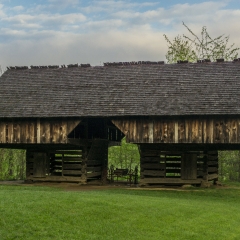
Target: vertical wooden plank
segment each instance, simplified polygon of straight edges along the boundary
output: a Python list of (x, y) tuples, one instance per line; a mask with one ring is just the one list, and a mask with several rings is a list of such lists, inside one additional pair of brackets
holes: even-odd
[(51, 141), (50, 130), (52, 121), (48, 119), (42, 119), (41, 122), (41, 127), (40, 131), (41, 139), (41, 143), (50, 143)]
[(129, 139), (130, 135), (130, 131), (129, 126), (130, 125), (128, 120), (126, 121), (124, 121), (122, 122), (124, 127), (123, 126), (124, 130), (124, 133), (126, 137), (126, 141), (129, 142), (130, 142)]
[(197, 143), (199, 142), (198, 127), (198, 120), (194, 119), (192, 121), (192, 130), (191, 128), (192, 132), (192, 143)]
[(162, 142), (162, 123), (160, 119), (155, 118), (153, 124), (153, 141), (154, 143), (158, 143)]
[(225, 119), (214, 119), (213, 127), (214, 127), (213, 135), (214, 143), (229, 143), (229, 139), (230, 133), (229, 124), (227, 120)]
[(130, 125), (129, 130), (129, 136), (130, 142), (134, 142), (134, 120), (133, 119), (129, 119), (129, 127)]
[(134, 120), (132, 120), (133, 126), (132, 133), (133, 131), (132, 138), (133, 142), (138, 142), (137, 133), (137, 125), (138, 121)]
[[(63, 121), (62, 124), (61, 129), (62, 127), (61, 133), (62, 137), (60, 138), (62, 139), (61, 143), (67, 143), (67, 125), (66, 121)], [(105, 131), (106, 131), (106, 138), (107, 136), (107, 127)], [(50, 132), (49, 135), (50, 137)]]
[(16, 122), (13, 122), (13, 143), (16, 143), (17, 142), (16, 137), (17, 139), (17, 126)]
[(213, 128), (213, 142), (216, 143), (220, 143), (220, 139), (222, 138), (220, 138), (221, 130), (220, 121), (216, 119), (214, 119)]
[(45, 125), (45, 135), (46, 143), (50, 143), (51, 141), (51, 133), (50, 135), (51, 123), (50, 125), (49, 120)]
[(52, 142), (53, 143), (58, 143), (59, 141), (59, 123), (57, 122), (53, 123), (55, 122), (52, 122), (53, 129)]
[(0, 122), (0, 143), (3, 143), (3, 136), (4, 126), (2, 122)]
[(28, 132), (29, 130), (29, 135), (30, 143), (35, 143), (37, 142), (37, 138), (36, 136), (37, 130), (36, 132), (37, 125), (36, 121), (32, 121), (29, 123)]
[(203, 136), (201, 135), (203, 135), (202, 131), (203, 127), (203, 121), (200, 119), (196, 120), (198, 121), (198, 143), (203, 143)]
[(230, 137), (230, 143), (237, 143), (237, 120), (233, 119), (231, 122)]
[(40, 129), (40, 142), (42, 143), (46, 143), (46, 138), (45, 133), (46, 129), (47, 121), (46, 119), (41, 119), (40, 126), (41, 124)]
[(137, 138), (137, 142), (140, 143), (142, 142), (142, 126), (143, 122), (142, 124), (142, 119), (138, 119), (136, 122), (136, 130)]
[(21, 123), (19, 120), (17, 123), (17, 143), (20, 143), (21, 133)]
[(237, 142), (240, 143), (240, 120), (238, 117), (237, 122)]
[(149, 141), (149, 134), (148, 136), (149, 132), (149, 128), (148, 123), (149, 125), (148, 120), (143, 120), (143, 141), (144, 143), (148, 143)]
[(203, 123), (203, 143), (206, 143), (207, 141), (207, 131), (206, 120), (204, 120)]
[(25, 120), (21, 120), (23, 121), (19, 122), (20, 128), (20, 141), (18, 142), (23, 143), (27, 143), (27, 132), (28, 122)]
[(189, 153), (185, 153), (187, 154), (182, 154), (181, 163), (181, 179), (186, 180), (192, 180), (197, 179), (197, 154)]
[(39, 117), (37, 120), (37, 143), (41, 143), (41, 125)]
[(194, 138), (193, 137), (193, 131), (192, 126), (193, 128), (193, 120), (188, 120), (188, 141), (189, 143), (193, 143)]
[(178, 143), (179, 134), (179, 130), (178, 123), (179, 122), (175, 121), (174, 126), (174, 143)]
[(35, 152), (34, 154), (33, 171), (33, 177), (39, 177), (41, 178), (46, 177), (46, 162), (47, 154), (45, 153), (39, 153)]
[(0, 122), (0, 143), (6, 143), (6, 123), (2, 122)]
[(30, 121), (26, 121), (25, 132), (26, 140), (25, 138), (26, 143), (30, 143), (31, 139), (30, 141)]
[(185, 143), (186, 141), (185, 125), (185, 121), (180, 120), (178, 123), (178, 143)]
[(210, 143), (211, 143), (215, 142), (213, 141), (214, 137), (213, 139), (214, 129), (214, 123), (213, 119), (210, 119), (209, 124), (209, 135)]
[(31, 143), (30, 136), (30, 121), (26, 121), (25, 124), (25, 142), (27, 143)]
[(166, 121), (164, 121), (162, 126), (163, 138), (163, 142), (166, 143), (168, 142), (169, 135), (168, 130), (168, 122)]
[(153, 143), (153, 120), (150, 120), (148, 124), (148, 128), (149, 132), (148, 131), (149, 139), (149, 143)]
[(213, 143), (213, 134), (214, 130), (213, 125), (213, 119), (207, 119), (206, 124), (206, 132), (207, 136), (206, 139), (206, 143)]
[(207, 151), (204, 152), (203, 163), (203, 180), (209, 181), (208, 180), (208, 160), (207, 155), (208, 157)]
[(8, 140), (8, 143), (14, 143), (13, 140), (13, 124), (14, 123), (10, 122), (6, 125), (8, 125), (8, 136), (6, 136)]
[(169, 120), (168, 123), (168, 143), (174, 143), (174, 139), (175, 139), (174, 135), (175, 129), (175, 124), (173, 120)]
[(185, 120), (185, 135), (186, 143), (190, 143), (189, 136), (189, 121), (187, 120)]
[(12, 143), (20, 143), (20, 125), (18, 121), (14, 121), (13, 124), (13, 129), (12, 136), (13, 134)]

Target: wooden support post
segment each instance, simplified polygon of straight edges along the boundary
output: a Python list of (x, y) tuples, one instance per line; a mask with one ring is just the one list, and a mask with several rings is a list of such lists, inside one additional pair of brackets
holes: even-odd
[(85, 184), (87, 183), (87, 165), (88, 155), (87, 146), (86, 144), (83, 148), (82, 153), (82, 160), (81, 171), (82, 175), (81, 176), (82, 183)]
[(138, 166), (135, 166), (134, 173), (134, 183), (135, 185), (138, 184)]
[(31, 152), (31, 157), (33, 164), (33, 168), (32, 166), (33, 171), (32, 178), (46, 178), (46, 167), (47, 157), (47, 153), (43, 152), (33, 152), (32, 154)]
[(181, 165), (181, 179), (186, 180), (193, 180), (197, 179), (197, 154), (193, 153), (185, 153), (187, 154), (182, 154)]
[(209, 187), (208, 178), (208, 156), (207, 151), (204, 151), (203, 164), (203, 168), (202, 166), (203, 172), (203, 179), (201, 183), (201, 187)]
[(103, 156), (102, 172), (102, 179), (101, 179), (103, 184), (106, 184), (107, 183), (108, 169), (108, 143), (103, 145), (105, 145), (105, 146), (102, 150), (104, 151)]
[(203, 179), (204, 181), (208, 181), (208, 164), (207, 151), (204, 151), (203, 164)]

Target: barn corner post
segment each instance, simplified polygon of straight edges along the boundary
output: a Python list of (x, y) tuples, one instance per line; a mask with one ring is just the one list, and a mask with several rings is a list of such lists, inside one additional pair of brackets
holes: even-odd
[(88, 154), (88, 150), (87, 145), (84, 145), (82, 149), (82, 156), (81, 171), (81, 183), (86, 184), (87, 184), (87, 168)]
[(92, 183), (99, 184), (105, 184), (107, 183), (108, 165), (108, 140), (106, 139), (93, 139), (92, 142), (88, 151), (87, 160), (86, 165), (87, 163), (87, 181), (90, 185)]
[(213, 150), (211, 151), (205, 151), (204, 153), (203, 172), (203, 180), (201, 184), (202, 187), (207, 187), (211, 184), (208, 182), (213, 182), (214, 185), (216, 185), (218, 181), (218, 169), (219, 165), (218, 158), (218, 152), (217, 150)]

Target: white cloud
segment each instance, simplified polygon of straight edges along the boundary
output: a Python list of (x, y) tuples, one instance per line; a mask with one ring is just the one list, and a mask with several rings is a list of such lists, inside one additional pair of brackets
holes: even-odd
[(55, 14), (52, 15), (48, 14), (33, 15), (25, 14), (21, 14), (8, 17), (1, 18), (1, 22), (6, 22), (4, 23), (12, 24), (12, 27), (25, 29), (28, 28), (43, 28), (41, 29), (48, 28), (62, 28), (68, 25), (84, 22), (86, 18), (83, 14), (79, 13), (80, 14), (74, 13), (70, 13), (72, 14), (63, 14), (65, 15)]
[(88, 13), (97, 12), (108, 12), (110, 13), (123, 10), (130, 9), (136, 9), (144, 7), (152, 7), (158, 4), (155, 2), (144, 2), (140, 3), (136, 2), (122, 1), (109, 0), (107, 1), (103, 0), (99, 0), (97, 1), (93, 1), (89, 6), (82, 8), (81, 9)]
[(47, 6), (50, 8), (56, 8), (54, 9), (64, 8), (72, 6), (77, 6), (79, 4), (79, 0), (49, 0), (47, 1), (51, 4)]
[(164, 59), (164, 50), (159, 43), (163, 33), (148, 34), (148, 32), (143, 30), (142, 32), (133, 32), (131, 31), (123, 33), (118, 31), (112, 31), (105, 34), (98, 33), (84, 34), (78, 34), (67, 33), (63, 34), (58, 32), (49, 32), (49, 38), (46, 38), (44, 32), (42, 36), (38, 34), (38, 40), (34, 41), (30, 40), (16, 40), (13, 45), (10, 43), (0, 44), (0, 54), (6, 56), (5, 61), (5, 65), (37, 65), (56, 64), (81, 63), (90, 63), (94, 65), (98, 65), (102, 62), (113, 61), (127, 61), (150, 60), (159, 60)]
[(0, 18), (4, 17), (5, 16), (5, 12), (3, 10), (4, 5), (2, 4), (0, 4)]
[(24, 9), (24, 7), (22, 6), (16, 6), (12, 8), (12, 10), (17, 12), (25, 10)]
[(218, 10), (227, 5), (225, 2), (203, 2), (205, 3), (193, 4), (179, 4), (175, 5), (168, 9), (160, 8), (154, 10), (150, 10), (143, 12), (137, 12), (132, 10), (130, 11), (119, 11), (112, 14), (113, 18), (119, 18), (124, 19), (129, 22), (133, 24), (144, 24), (153, 22), (157, 22), (169, 25), (170, 24), (176, 22), (182, 22), (185, 18), (186, 20), (190, 19), (195, 22), (197, 21), (201, 21), (207, 18), (212, 18), (216, 12)]
[[(143, 4), (150, 6), (147, 2), (143, 3), (137, 3), (109, 0), (111, 1), (96, 1), (93, 7), (89, 6), (87, 18), (81, 11), (62, 14), (51, 13), (46, 10), (50, 6), (35, 6), (34, 8), (21, 10), (21, 14), (6, 13), (4, 6), (0, 4), (0, 14), (1, 18), (0, 22), (2, 26), (0, 33), (0, 65), (32, 65), (82, 63), (87, 62), (98, 66), (100, 62), (117, 61), (160, 60), (164, 60), (167, 49), (167, 45), (163, 37), (164, 32), (171, 38), (179, 34), (186, 33), (186, 29), (182, 25), (183, 20), (195, 33), (200, 34), (202, 26), (206, 25), (211, 36), (215, 37), (224, 33), (230, 36), (230, 42), (235, 42), (238, 46), (240, 35), (238, 23), (240, 18), (240, 9), (225, 9), (226, 1), (211, 2), (207, 2), (195, 4), (180, 4), (167, 8), (152, 7), (145, 9), (139, 9)], [(68, 3), (73, 5), (79, 2), (74, 0), (66, 1), (61, 1), (49, 0), (51, 5)], [(99, 12), (106, 10), (105, 14)], [(94, 11), (94, 15), (89, 13)], [(34, 11), (37, 7), (38, 11)]]

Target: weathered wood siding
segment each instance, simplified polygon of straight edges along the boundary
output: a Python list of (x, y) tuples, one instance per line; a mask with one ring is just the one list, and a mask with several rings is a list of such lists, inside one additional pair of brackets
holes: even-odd
[(45, 152), (39, 152), (27, 151), (26, 156), (26, 174), (27, 180), (36, 181), (53, 181), (76, 182), (85, 184), (90, 182), (93, 183), (107, 183), (108, 149), (108, 140), (94, 139), (92, 143), (83, 147), (82, 150), (57, 150)]
[(171, 119), (167, 120), (155, 118), (149, 119), (139, 119), (141, 118), (131, 119), (133, 118), (128, 119), (112, 120), (116, 127), (118, 127), (126, 136), (127, 142), (140, 143), (211, 143), (240, 143), (240, 117), (238, 118), (228, 118), (230, 119), (222, 118), (192, 119)]
[(86, 177), (86, 163), (84, 158), (83, 160), (83, 150), (59, 150), (58, 151), (48, 152), (35, 152), (27, 151), (26, 158), (26, 176), (27, 180), (36, 181), (52, 181), (67, 182), (71, 182), (86, 183), (87, 178)]
[(51, 119), (36, 119), (34, 120), (0, 120), (0, 143), (10, 143), (8, 144), (15, 143), (13, 144), (20, 143), (42, 143), (40, 144), (49, 143), (67, 143), (67, 136), (80, 122), (80, 120), (73, 120)]
[(140, 144), (140, 164), (141, 170), (140, 181), (140, 185), (151, 184), (200, 184), (204, 181), (217, 181), (218, 177), (218, 151), (188, 151), (190, 152), (182, 151), (162, 151), (159, 149), (149, 149), (147, 144)]

